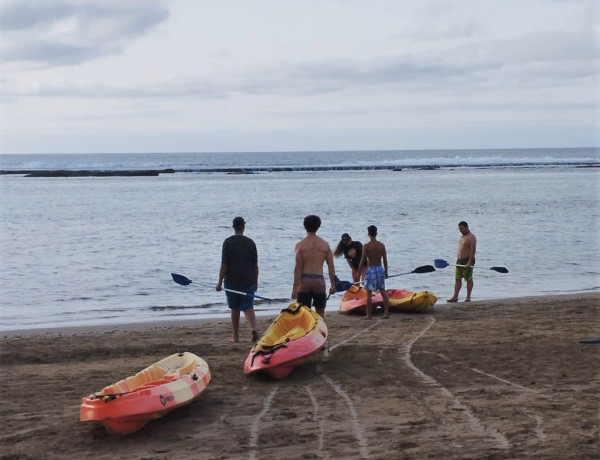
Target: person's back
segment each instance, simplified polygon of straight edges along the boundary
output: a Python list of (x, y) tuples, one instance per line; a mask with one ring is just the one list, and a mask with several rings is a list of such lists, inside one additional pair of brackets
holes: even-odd
[(366, 254), (367, 266), (384, 265), (383, 263), (384, 257), (386, 253), (385, 245), (379, 241), (373, 239), (367, 243), (363, 246), (363, 250)]
[(257, 253), (256, 246), (253, 240), (243, 235), (234, 235), (227, 238), (224, 242), (222, 248), (222, 261), (227, 266), (224, 279), (231, 289), (239, 289), (249, 286), (256, 281), (256, 276), (255, 272), (257, 263)]
[(331, 284), (330, 293), (335, 292), (335, 272), (332, 252), (328, 243), (315, 234), (321, 223), (319, 216), (309, 215), (304, 220), (304, 226), (308, 235), (296, 244), (295, 249), (296, 254), (295, 258), (294, 279), (292, 295), (299, 302), (309, 307), (313, 306), (320, 316), (324, 317), (326, 302), (326, 287), (323, 272), (323, 264), (327, 262)]
[(330, 251), (330, 246), (326, 241), (316, 235), (317, 234), (309, 233), (304, 239), (297, 243), (296, 248), (296, 254), (300, 257), (302, 264), (302, 274), (316, 274), (323, 275), (323, 263), (325, 262)]

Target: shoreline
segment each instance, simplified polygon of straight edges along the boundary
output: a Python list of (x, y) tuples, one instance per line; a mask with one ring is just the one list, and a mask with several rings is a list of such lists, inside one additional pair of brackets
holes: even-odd
[[(224, 313), (217, 316), (191, 319), (179, 319), (121, 323), (115, 324), (106, 324), (75, 326), (60, 326), (4, 330), (0, 329), (0, 340), (10, 338), (24, 337), (25, 338), (32, 337), (88, 334), (93, 333), (124, 332), (136, 332), (169, 328), (174, 327), (195, 327), (213, 323), (220, 324), (230, 324), (230, 318), (228, 313)], [(575, 296), (595, 296), (600, 295), (600, 291), (582, 291), (566, 294), (561, 294), (526, 296), (488, 299), (470, 301), (470, 305), (478, 305), (501, 302), (509, 304), (515, 302), (538, 301), (544, 299), (551, 299), (558, 300)], [(445, 309), (459, 309), (467, 305), (465, 302), (449, 303), (438, 301), (432, 310)], [(274, 319), (280, 311), (276, 311), (265, 311), (256, 313), (257, 319)], [(325, 315), (338, 314), (338, 302), (334, 301), (336, 309), (328, 307)], [(240, 329), (245, 321), (242, 314)]]
[[(4, 374), (2, 403), (3, 429), (0, 441), (4, 458), (39, 458), (75, 460), (81, 458), (166, 460), (244, 458), (346, 458), (350, 459), (429, 458), (486, 458), (595, 459), (600, 448), (598, 369), (600, 345), (579, 342), (599, 336), (600, 292), (591, 293), (490, 300), (444, 305), (420, 314), (394, 313), (386, 321), (377, 313), (372, 321), (331, 311), (325, 313), (330, 336), (325, 350), (312, 355), (283, 381), (243, 373), (243, 363), (252, 345), (246, 321), (240, 324), (240, 343), (230, 343), (230, 319), (170, 323), (158, 327), (147, 323), (70, 329), (41, 335), (1, 338), (0, 355)], [(101, 424), (79, 421), (80, 399), (165, 357), (180, 350), (193, 352), (207, 361), (213, 378), (204, 392), (192, 403), (150, 423), (137, 432), (125, 437), (110, 436)], [(257, 317), (259, 331), (265, 331), (273, 317)]]

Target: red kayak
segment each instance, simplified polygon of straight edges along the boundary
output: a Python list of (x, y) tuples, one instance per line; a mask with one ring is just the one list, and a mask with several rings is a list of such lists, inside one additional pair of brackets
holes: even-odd
[(80, 417), (81, 421), (93, 421), (102, 423), (111, 434), (127, 435), (138, 430), (151, 420), (155, 419), (177, 408), (188, 404), (201, 394), (210, 381), (211, 375), (207, 363), (201, 358), (189, 352), (175, 354), (155, 363), (132, 376), (106, 387), (101, 391), (81, 399)]
[(244, 370), (247, 375), (257, 372), (264, 372), (277, 379), (281, 379), (289, 375), (295, 366), (305, 361), (312, 354), (324, 347), (328, 332), (324, 319), (314, 311), (295, 301), (282, 311), (251, 350), (244, 364)]

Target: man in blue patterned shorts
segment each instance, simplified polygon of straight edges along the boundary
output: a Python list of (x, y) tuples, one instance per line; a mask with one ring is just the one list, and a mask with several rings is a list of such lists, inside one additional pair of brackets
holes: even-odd
[(388, 272), (387, 255), (385, 245), (381, 242), (377, 240), (377, 227), (372, 225), (367, 228), (370, 241), (364, 245), (361, 260), (359, 264), (358, 271), (360, 273), (361, 268), (366, 265), (365, 280), (364, 286), (367, 292), (366, 319), (372, 319), (372, 292), (378, 290), (382, 296), (384, 305), (384, 314), (383, 318), (389, 318), (389, 301), (387, 293), (385, 289), (385, 280), (388, 276)]

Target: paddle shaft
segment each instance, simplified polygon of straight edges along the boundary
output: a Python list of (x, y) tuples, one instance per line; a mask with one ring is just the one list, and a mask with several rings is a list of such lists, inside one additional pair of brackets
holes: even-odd
[(227, 288), (222, 288), (222, 290), (233, 293), (241, 295), (246, 295), (252, 297), (270, 301), (274, 300), (273, 299), (264, 297), (254, 294), (247, 293), (242, 291), (239, 291)]
[[(193, 283), (190, 279), (182, 275), (172, 273), (171, 275), (173, 279), (176, 283), (184, 286)], [(246, 295), (255, 298), (263, 299), (264, 300), (272, 301), (275, 299), (272, 299), (254, 294), (250, 294), (242, 291), (239, 291), (227, 288), (221, 288), (224, 290), (233, 293), (241, 295)], [(205, 283), (195, 283), (198, 285), (209, 287), (209, 284)]]
[[(508, 269), (507, 269), (504, 267), (490, 267), (489, 270), (498, 271), (496, 272), (503, 273), (508, 273)], [(449, 264), (449, 266), (453, 266), (462, 268), (466, 268), (466, 265), (455, 265)], [(480, 267), (472, 266), (468, 268), (486, 268), (484, 267)]]

